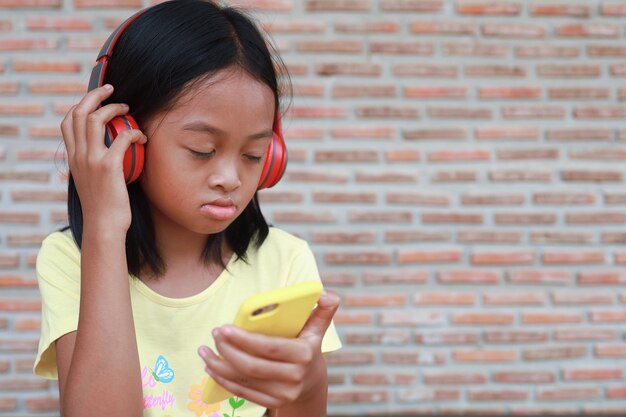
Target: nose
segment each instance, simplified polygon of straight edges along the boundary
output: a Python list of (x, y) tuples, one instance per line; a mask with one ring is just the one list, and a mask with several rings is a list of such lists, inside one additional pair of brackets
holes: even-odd
[(220, 188), (227, 192), (232, 192), (241, 186), (241, 180), (238, 168), (237, 163), (229, 158), (223, 158), (220, 162), (215, 164), (213, 169), (209, 176), (208, 182), (211, 188)]

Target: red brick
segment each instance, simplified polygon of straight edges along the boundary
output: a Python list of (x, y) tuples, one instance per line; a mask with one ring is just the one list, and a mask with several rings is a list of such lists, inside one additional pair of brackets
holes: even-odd
[(557, 324), (578, 323), (582, 323), (582, 312), (565, 312), (567, 311), (559, 312), (536, 311), (538, 312), (522, 312), (521, 317), (523, 324)]
[(491, 77), (522, 78), (527, 77), (527, 68), (520, 66), (496, 65), (490, 64), (492, 65), (466, 65), (464, 69), (464, 74), (468, 77), (486, 77), (493, 78)]
[(478, 94), (480, 99), (513, 99), (517, 100), (522, 99), (533, 99), (540, 98), (542, 94), (542, 87), (482, 87), (478, 89)]
[(605, 263), (605, 253), (602, 251), (588, 250), (566, 251), (546, 250), (542, 255), (542, 262), (547, 265), (570, 264), (601, 264)]
[(414, 294), (413, 301), (417, 306), (432, 305), (439, 305), (458, 306), (473, 305), (475, 302), (475, 295), (470, 293), (452, 292), (421, 292)]
[(598, 23), (581, 24), (577, 23), (557, 25), (556, 30), (556, 35), (564, 37), (574, 37), (597, 38), (616, 38), (620, 36), (620, 27), (615, 24), (611, 24), (604, 22), (600, 24)]
[(530, 39), (545, 38), (547, 30), (545, 26), (536, 24), (522, 23), (486, 23), (481, 25), (481, 33), (483, 37), (488, 38), (492, 37), (503, 38), (511, 38)]
[(581, 181), (604, 182), (621, 182), (623, 179), (623, 175), (620, 171), (614, 170), (563, 170), (561, 173), (561, 178), (565, 181)]
[(428, 106), (427, 113), (431, 119), (491, 119), (493, 116), (493, 112), (491, 109), (484, 107), (480, 108), (466, 107), (440, 107)]
[(311, 232), (311, 239), (314, 243), (325, 244), (351, 244), (374, 243), (376, 239), (376, 232), (342, 232), (337, 231), (333, 232)]
[(371, 265), (389, 265), (391, 262), (391, 255), (384, 251), (371, 251), (349, 252), (344, 252), (334, 251), (332, 252), (327, 252), (324, 257), (326, 263), (334, 265), (348, 265), (352, 264)]
[(462, 254), (460, 250), (456, 249), (446, 249), (434, 250), (399, 250), (397, 258), (399, 264), (424, 263), (449, 263), (458, 262), (461, 260)]
[(409, 389), (401, 389), (397, 394), (398, 401), (403, 402), (428, 401), (451, 401), (460, 399), (460, 390), (456, 389), (438, 389), (416, 388)]
[(391, 139), (397, 136), (395, 128), (387, 126), (346, 126), (344, 127), (337, 127), (330, 129), (331, 136), (334, 138), (349, 139), (355, 138), (362, 139)]
[(582, 290), (583, 292), (567, 291), (569, 292), (557, 291), (552, 294), (551, 298), (554, 305), (578, 305), (593, 304), (608, 305), (613, 304), (614, 296), (608, 293), (595, 293)]
[(457, 233), (457, 241), (460, 243), (520, 243), (522, 239), (522, 233), (518, 231), (478, 230), (459, 230)]
[(475, 24), (471, 22), (440, 21), (423, 20), (421, 21), (413, 21), (410, 25), (411, 34), (412, 33), (423, 35), (475, 35)]
[[(15, 397), (3, 397), (1, 398), (0, 399), (0, 411), (13, 411), (17, 409), (17, 398)], [(0, 5), (2, 4), (1, 2)]]
[(407, 98), (432, 99), (461, 99), (467, 97), (467, 87), (435, 87), (413, 86), (408, 86), (403, 89), (403, 96)]
[(345, 340), (346, 344), (377, 345), (406, 345), (409, 339), (409, 335), (407, 332), (393, 331), (384, 332), (380, 331), (376, 332), (355, 332), (351, 331), (351, 332), (346, 333)]
[(360, 203), (364, 204), (371, 203), (376, 203), (377, 197), (375, 193), (371, 192), (345, 192), (347, 191), (337, 192), (317, 191), (313, 193), (313, 201), (317, 203)]
[(105, 8), (110, 7), (137, 8), (141, 8), (142, 4), (140, 0), (74, 0), (74, 7), (79, 9), (84, 8)]
[(466, 139), (468, 135), (466, 130), (462, 128), (426, 128), (420, 129), (403, 130), (403, 138), (407, 140), (459, 140)]
[(550, 17), (554, 16), (563, 17), (590, 17), (591, 13), (591, 6), (580, 4), (563, 4), (556, 2), (545, 4), (540, 3), (536, 4), (531, 4), (529, 12), (532, 16), (541, 17)]
[(0, 298), (0, 311), (19, 312), (31, 311), (35, 311), (39, 312), (41, 308), (41, 302), (39, 299), (17, 298), (18, 297), (12, 298), (2, 297), (4, 298)]
[(380, 324), (384, 326), (390, 326), (405, 325), (416, 326), (439, 325), (444, 322), (444, 316), (442, 313), (433, 311), (429, 312), (419, 312), (403, 310), (399, 310), (395, 311), (382, 311), (380, 314)]
[(479, 213), (448, 212), (422, 212), (422, 224), (446, 224), (448, 223), (453, 224), (483, 224), (483, 215)]
[[(538, 77), (542, 78), (597, 78), (601, 76), (602, 69), (600, 65), (574, 64), (561, 65), (551, 64), (544, 64), (537, 67), (537, 73)], [(608, 93), (608, 89), (604, 91)]]
[(400, 242), (422, 242), (445, 241), (449, 241), (451, 233), (443, 231), (414, 230), (393, 230), (385, 232), (385, 242), (395, 243)]
[(553, 373), (545, 371), (535, 371), (513, 370), (507, 370), (505, 371), (499, 371), (493, 372), (492, 377), (494, 382), (503, 383), (511, 383), (518, 384), (523, 383), (534, 384), (553, 383), (557, 379)]
[(552, 178), (552, 173), (549, 171), (535, 171), (526, 169), (524, 170), (509, 170), (511, 169), (504, 170), (500, 169), (498, 170), (491, 170), (488, 175), (490, 181), (497, 182), (550, 182)]
[(503, 2), (484, 0), (457, 0), (456, 9), (457, 13), (463, 15), (487, 15), (510, 16), (519, 15), (521, 11), (521, 4), (518, 2)]
[(537, 400), (542, 401), (553, 401), (575, 400), (577, 401), (598, 399), (600, 394), (598, 388), (594, 387), (568, 387), (550, 388), (543, 387), (545, 388), (538, 388), (537, 394)]
[(385, 150), (385, 160), (388, 162), (410, 162), (419, 161), (421, 158), (421, 154), (419, 150), (411, 149), (405, 149), (397, 148), (395, 149)]
[(374, 361), (374, 356), (373, 352), (369, 351), (357, 351), (345, 349), (345, 350), (336, 351), (326, 355), (326, 361), (330, 366), (339, 365), (351, 365), (372, 364)]
[(356, 182), (363, 183), (414, 183), (418, 182), (418, 173), (414, 172), (409, 172), (393, 171), (388, 171), (375, 172), (369, 171), (362, 171), (356, 172), (355, 177)]
[(380, 76), (382, 73), (382, 68), (380, 64), (374, 63), (357, 63), (355, 62), (351, 63), (342, 62), (338, 63), (320, 63), (315, 66), (315, 71), (318, 76), (337, 76), (341, 75), (352, 76)]
[(497, 126), (493, 127), (476, 128), (475, 132), (475, 138), (481, 140), (513, 140), (517, 141), (522, 140), (537, 140), (539, 137), (539, 130), (537, 127), (515, 126)]
[(246, 9), (259, 10), (276, 11), (289, 11), (293, 9), (293, 0), (231, 0), (228, 4)]
[(514, 343), (518, 344), (523, 343), (529, 343), (546, 342), (548, 339), (548, 333), (544, 331), (520, 330), (502, 331), (489, 330), (484, 332), (484, 338), (487, 343)]
[(373, 313), (361, 312), (350, 312), (340, 311), (335, 314), (333, 321), (339, 325), (367, 325), (373, 323)]
[(556, 224), (557, 218), (556, 214), (550, 213), (495, 213), (495, 224), (524, 224), (522, 225), (535, 224), (539, 225), (546, 224)]
[(626, 398), (626, 386), (622, 386), (620, 387), (611, 387), (607, 388), (606, 393), (607, 398), (610, 399), (622, 399)]
[(370, 0), (306, 0), (304, 5), (306, 11), (314, 12), (335, 11), (368, 11), (370, 8)]
[(623, 344), (608, 344), (596, 345), (594, 348), (594, 356), (598, 358), (626, 358), (626, 344), (622, 343)]
[(387, 351), (382, 353), (382, 362), (386, 364), (400, 364), (407, 365), (405, 364), (420, 365), (440, 365), (445, 363), (445, 355), (438, 352), (417, 352), (413, 351)]
[(487, 378), (485, 374), (476, 372), (476, 373), (447, 372), (439, 372), (435, 373), (431, 372), (424, 372), (424, 382), (427, 384), (464, 384), (462, 385), (471, 384), (483, 384), (487, 382)]
[(529, 348), (525, 348), (523, 351), (523, 358), (528, 361), (541, 360), (554, 360), (565, 359), (580, 358), (587, 355), (587, 348), (584, 346), (566, 346), (562, 347), (551, 347)]
[(460, 195), (460, 201), (462, 205), (487, 205), (491, 206), (498, 205), (523, 205), (525, 201), (525, 195), (520, 193), (515, 194), (511, 193), (507, 194), (503, 193), (498, 194), (488, 193), (479, 194), (475, 193), (470, 194), (466, 193)]
[(399, 11), (430, 12), (442, 11), (444, 0), (381, 0), (381, 9), (384, 11), (395, 12)]
[[(409, 119), (413, 120), (419, 118), (419, 108), (415, 107), (401, 106), (392, 106), (389, 105), (385, 106), (358, 106), (355, 111), (355, 114), (360, 118), (382, 118), (389, 119), (387, 118), (402, 119)], [(393, 132), (395, 136), (395, 131), (393, 131)]]
[(599, 119), (623, 119), (626, 115), (626, 107), (619, 105), (607, 105), (603, 106), (580, 106), (574, 108), (573, 115), (576, 119), (590, 119), (594, 120)]
[(283, 191), (279, 191), (268, 189), (264, 189), (258, 193), (258, 198), (261, 203), (302, 203), (304, 200), (304, 196), (302, 192)]
[(307, 171), (290, 169), (292, 170), (287, 171), (285, 175), (286, 179), (290, 182), (311, 182), (334, 183), (346, 183), (348, 180), (348, 174), (341, 172), (335, 172), (327, 170), (325, 171)]
[(437, 78), (450, 79), (458, 77), (459, 71), (457, 67), (450, 65), (417, 64), (409, 63), (398, 63), (392, 65), (392, 72), (394, 76), (401, 77), (414, 77)]
[(349, 293), (344, 296), (341, 303), (347, 307), (374, 307), (397, 306), (401, 306), (406, 305), (407, 300), (407, 296), (403, 294), (359, 294)]
[(483, 304), (487, 306), (510, 305), (541, 305), (545, 302), (543, 294), (536, 292), (518, 292), (509, 291), (505, 292), (500, 292), (486, 293), (482, 295)]
[(399, 271), (395, 270), (389, 271), (379, 271), (365, 270), (363, 277), (363, 281), (365, 285), (390, 284), (424, 284), (428, 279), (428, 271), (419, 271), (403, 270)]
[[(589, 313), (591, 323), (626, 323), (626, 311), (622, 310), (594, 310)], [(607, 294), (606, 299), (607, 297), (610, 301), (602, 304), (612, 304), (613, 297), (609, 294)]]
[(477, 172), (468, 170), (449, 170), (443, 171), (439, 170), (434, 172), (431, 177), (433, 183), (443, 183), (466, 182), (475, 182), (477, 178)]
[(476, 250), (471, 256), (471, 263), (475, 265), (517, 265), (530, 264), (534, 263), (535, 259), (534, 252), (526, 250), (502, 251), (495, 252), (493, 251)]
[(517, 354), (514, 350), (510, 349), (494, 350), (496, 349), (474, 349), (470, 350), (454, 350), (452, 354), (454, 360), (458, 362), (496, 363), (501, 362), (513, 362), (517, 359)]
[(528, 397), (528, 391), (519, 389), (514, 390), (512, 389), (492, 389), (488, 390), (484, 389), (482, 390), (469, 390), (468, 395), (470, 401), (515, 401), (526, 400)]
[(467, 150), (448, 150), (432, 151), (428, 153), (428, 160), (432, 162), (450, 162), (473, 161), (486, 161), (491, 159), (491, 154), (489, 150)]
[(530, 242), (538, 244), (545, 244), (549, 243), (560, 244), (591, 244), (594, 240), (594, 234), (590, 232), (531, 232), (530, 237)]
[[(377, 33), (397, 33), (400, 28), (399, 22), (391, 21), (373, 21), (361, 22), (357, 21), (351, 22), (338, 22), (334, 23), (334, 31), (340, 33), (356, 33), (360, 34)], [(319, 21), (319, 25), (323, 28), (323, 25)]]
[(416, 377), (414, 374), (402, 373), (389, 374), (385, 373), (360, 373), (353, 375), (352, 379), (353, 383), (359, 385), (410, 385), (415, 381)]
[(615, 380), (615, 379), (619, 380), (623, 378), (624, 374), (624, 370), (620, 368), (572, 368), (564, 369), (562, 377), (564, 381), (576, 381), (587, 380), (594, 381)]
[(473, 284), (498, 284), (500, 281), (500, 273), (496, 271), (482, 271), (473, 269), (471, 270), (446, 270), (437, 272), (437, 281), (442, 284), (462, 285)]
[(434, 45), (430, 42), (384, 41), (376, 41), (372, 40), (369, 44), (369, 48), (368, 52), (371, 54), (397, 54), (404, 55), (402, 54), (419, 55), (433, 55), (434, 51)]
[(413, 219), (413, 213), (410, 211), (361, 211), (352, 210), (348, 212), (348, 222), (353, 223), (412, 223)]
[(567, 213), (565, 215), (565, 220), (567, 224), (621, 224), (626, 223), (626, 212), (619, 212), (605, 211), (601, 212), (595, 211), (593, 212)]
[(467, 344), (472, 345), (478, 343), (479, 339), (479, 335), (475, 332), (459, 331), (432, 331), (430, 332), (419, 332), (415, 334), (415, 343), (421, 345), (452, 345)]
[(352, 389), (349, 391), (341, 391), (335, 390), (328, 393), (328, 402), (331, 404), (349, 404), (372, 403), (386, 403), (388, 400), (388, 392), (384, 390), (366, 391)]
[(337, 220), (336, 215), (329, 211), (306, 212), (304, 211), (274, 211), (274, 220), (279, 223), (335, 223)]
[(322, 40), (314, 40), (308, 41), (300, 41), (296, 42), (297, 51), (306, 53), (306, 52), (329, 53), (359, 53), (362, 51), (363, 43), (359, 41), (339, 40), (324, 41)]
[(45, 411), (55, 411), (59, 410), (60, 405), (58, 396), (53, 397), (49, 396), (50, 397), (30, 398), (26, 399), (26, 409), (30, 411), (40, 412)]
[(579, 273), (577, 281), (579, 285), (613, 285), (622, 284), (626, 283), (626, 273), (619, 271), (614, 271), (598, 272), (595, 271), (591, 272), (583, 272)]
[(413, 206), (416, 205), (439, 206), (448, 206), (451, 202), (451, 195), (442, 193), (438, 194), (433, 193), (429, 194), (422, 192), (412, 192), (404, 191), (402, 192), (388, 192), (385, 199), (387, 204), (408, 204)]
[(549, 149), (503, 149), (497, 151), (497, 156), (499, 160), (554, 160), (558, 158), (559, 154), (559, 150), (555, 148)]
[(546, 45), (530, 45), (515, 46), (515, 56), (519, 58), (574, 58), (580, 55), (580, 46)]
[[(14, 391), (37, 390), (44, 390), (48, 389), (48, 381), (40, 379), (24, 378), (13, 378), (11, 379), (4, 379), (0, 380), (0, 390)], [(4, 341), (0, 341), (0, 345), (4, 343)]]
[(455, 325), (500, 325), (513, 324), (514, 320), (514, 315), (509, 313), (483, 312), (471, 312), (469, 313), (453, 313), (451, 316), (451, 322)]
[(564, 106), (548, 105), (514, 105), (510, 106), (501, 106), (501, 112), (503, 119), (563, 119), (566, 115), (566, 110)]
[(556, 329), (554, 332), (554, 339), (558, 341), (583, 341), (606, 340), (613, 340), (617, 339), (617, 334), (616, 330), (610, 329), (586, 328), (582, 328), (563, 329)]
[(488, 57), (505, 57), (509, 52), (509, 46), (505, 44), (482, 43), (465, 41), (463, 42), (446, 42), (443, 46), (445, 55), (452, 56)]
[(334, 84), (332, 90), (332, 97), (337, 98), (347, 98), (370, 97), (392, 97), (396, 96), (396, 89), (395, 85), (374, 84), (358, 85), (352, 85)]
[(346, 286), (353, 286), (357, 282), (357, 278), (355, 274), (349, 273), (335, 272), (337, 273), (322, 271), (321, 276), (322, 281), (325, 285), (341, 287)]

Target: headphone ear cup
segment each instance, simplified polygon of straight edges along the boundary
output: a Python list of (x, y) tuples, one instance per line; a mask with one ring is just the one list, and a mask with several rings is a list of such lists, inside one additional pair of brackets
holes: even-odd
[(279, 133), (275, 131), (266, 152), (266, 156), (261, 176), (259, 181), (258, 190), (273, 187), (281, 178), (286, 168), (287, 160), (287, 151), (282, 137)]
[[(132, 143), (125, 153), (123, 163), (124, 177), (127, 185), (137, 179), (143, 170), (145, 155), (144, 144)], [(132, 116), (127, 115), (116, 117), (107, 123), (105, 131), (105, 145), (109, 147), (118, 135), (124, 130), (139, 129), (138, 125)]]

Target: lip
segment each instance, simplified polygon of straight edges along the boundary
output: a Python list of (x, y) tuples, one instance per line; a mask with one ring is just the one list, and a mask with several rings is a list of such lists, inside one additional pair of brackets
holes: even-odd
[(231, 199), (225, 198), (219, 198), (207, 203), (203, 204), (200, 209), (201, 214), (212, 219), (217, 220), (223, 221), (233, 219), (236, 213), (236, 206)]

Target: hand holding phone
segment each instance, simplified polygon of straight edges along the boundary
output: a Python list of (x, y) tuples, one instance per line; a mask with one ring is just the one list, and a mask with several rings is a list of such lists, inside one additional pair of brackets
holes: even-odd
[[(291, 338), (296, 338), (304, 326), (323, 290), (322, 284), (318, 281), (308, 281), (286, 287), (268, 291), (251, 296), (241, 304), (234, 323), (236, 326), (248, 331), (276, 337)], [(209, 378), (204, 388), (202, 398), (204, 402), (209, 404), (219, 402), (234, 395), (216, 383), (213, 379)]]

